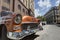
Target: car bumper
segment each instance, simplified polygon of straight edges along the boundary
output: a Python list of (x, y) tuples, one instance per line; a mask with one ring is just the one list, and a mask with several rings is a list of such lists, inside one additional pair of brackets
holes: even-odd
[(28, 31), (24, 30), (21, 32), (9, 32), (7, 33), (7, 37), (10, 39), (22, 39), (23, 38), (36, 32), (40, 30), (38, 29), (33, 29), (35, 30), (30, 30)]

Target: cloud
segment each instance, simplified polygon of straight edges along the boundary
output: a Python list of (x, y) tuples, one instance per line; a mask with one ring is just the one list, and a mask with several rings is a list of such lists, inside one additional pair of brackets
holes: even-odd
[(42, 16), (48, 11), (49, 11), (50, 8), (54, 6), (58, 6), (60, 2), (60, 0), (38, 0), (38, 2), (37, 0), (35, 4), (37, 5), (35, 9), (35, 17), (40, 16), (38, 15)]
[(35, 9), (35, 17), (42, 15), (41, 14), (39, 9)]
[(57, 0), (55, 6), (58, 6), (60, 2), (60, 0)]
[[(35, 17), (37, 17), (37, 16), (43, 16), (49, 8), (50, 7), (52, 6), (50, 0), (40, 0), (36, 3), (40, 7), (35, 9)], [(41, 8), (41, 9), (40, 8)]]
[(44, 0), (39, 0), (38, 5), (41, 7), (51, 7), (51, 5), (50, 0), (46, 0), (42, 1)]

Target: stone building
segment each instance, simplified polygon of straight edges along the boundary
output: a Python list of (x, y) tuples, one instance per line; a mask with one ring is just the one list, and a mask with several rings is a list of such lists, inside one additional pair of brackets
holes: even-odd
[(29, 15), (34, 16), (34, 0), (21, 0), (21, 1), (28, 9), (28, 11)]
[(34, 16), (34, 0), (0, 0), (0, 13), (2, 10), (15, 12), (17, 13), (20, 13), (22, 16), (27, 15)]
[(47, 23), (51, 23), (55, 24), (60, 23), (60, 7), (59, 9), (60, 5), (58, 6), (56, 6), (51, 8), (44, 16), (46, 17)]
[(11, 11), (12, 11), (13, 2), (12, 4), (13, 1), (11, 0), (0, 0), (0, 13), (2, 10)]

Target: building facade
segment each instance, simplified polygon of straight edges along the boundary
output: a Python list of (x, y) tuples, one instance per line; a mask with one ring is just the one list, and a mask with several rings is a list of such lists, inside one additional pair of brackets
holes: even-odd
[(2, 10), (11, 11), (12, 11), (12, 4), (13, 6), (12, 0), (0, 0), (0, 13)]
[(28, 11), (29, 15), (34, 16), (34, 0), (21, 0), (21, 1), (28, 9)]
[(60, 8), (59, 10), (60, 5), (58, 6), (53, 7), (44, 15), (47, 21), (47, 23), (51, 23), (55, 24), (60, 23)]
[(34, 0), (33, 1), (31, 0), (0, 0), (0, 13), (2, 10), (15, 12), (21, 14), (22, 16), (27, 15), (34, 16)]

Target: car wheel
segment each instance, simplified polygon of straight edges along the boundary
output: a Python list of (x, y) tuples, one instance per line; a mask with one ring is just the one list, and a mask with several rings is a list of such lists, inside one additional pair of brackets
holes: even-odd
[(9, 40), (7, 37), (7, 30), (5, 25), (2, 25), (2, 33), (1, 40)]
[(2, 32), (2, 28), (0, 24), (0, 38), (1, 40)]
[(34, 35), (35, 35), (35, 33), (31, 34)]

